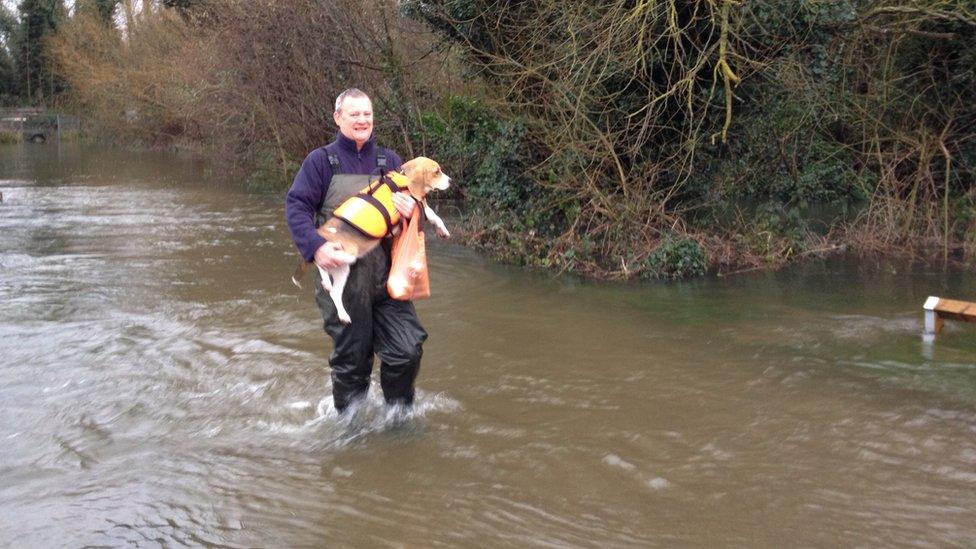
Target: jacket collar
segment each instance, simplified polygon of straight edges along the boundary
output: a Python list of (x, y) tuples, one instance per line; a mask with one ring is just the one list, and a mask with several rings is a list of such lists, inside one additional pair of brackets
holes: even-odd
[(373, 153), (372, 152), (375, 146), (375, 131), (370, 137), (364, 145), (361, 151), (357, 150), (357, 146), (355, 141), (343, 135), (340, 130), (336, 135), (336, 142), (342, 150), (352, 155)]

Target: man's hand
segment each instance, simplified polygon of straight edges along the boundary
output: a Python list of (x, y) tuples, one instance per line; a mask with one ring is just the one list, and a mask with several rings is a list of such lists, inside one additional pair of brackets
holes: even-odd
[(412, 196), (407, 191), (402, 191), (397, 193), (394, 193), (392, 197), (394, 206), (404, 219), (410, 219), (416, 203)]
[(340, 244), (333, 242), (326, 242), (315, 251), (314, 258), (314, 262), (319, 266), (326, 270), (334, 268), (343, 263), (349, 263), (348, 258), (350, 254), (343, 251)]

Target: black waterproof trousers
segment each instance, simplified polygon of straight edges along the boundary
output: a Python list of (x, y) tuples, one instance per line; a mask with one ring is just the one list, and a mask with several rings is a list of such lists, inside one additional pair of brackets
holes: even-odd
[(341, 413), (352, 401), (365, 395), (368, 391), (375, 353), (381, 360), (380, 380), (384, 398), (388, 404), (412, 405), (414, 398), (414, 382), (419, 370), (422, 353), (422, 345), (428, 334), (421, 325), (412, 302), (395, 300), (389, 297), (386, 286), (390, 265), (389, 242), (387, 240), (353, 264), (343, 295), (343, 302), (352, 320), (351, 325), (339, 322), (331, 297), (318, 283), (316, 293), (316, 301), (322, 315), (325, 332), (333, 339), (333, 350), (329, 358), (335, 407)]

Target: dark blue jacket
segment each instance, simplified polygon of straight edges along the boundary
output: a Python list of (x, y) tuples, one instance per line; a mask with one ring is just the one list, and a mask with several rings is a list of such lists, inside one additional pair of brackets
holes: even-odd
[(308, 261), (312, 261), (315, 251), (326, 241), (316, 232), (315, 217), (321, 208), (334, 172), (328, 160), (328, 151), (336, 154), (339, 160), (341, 173), (369, 175), (375, 172), (377, 165), (377, 153), (382, 152), (386, 155), (387, 170), (398, 170), (402, 163), (401, 158), (391, 150), (375, 146), (375, 133), (364, 145), (361, 151), (357, 151), (355, 142), (338, 132), (335, 141), (326, 146), (313, 150), (304, 160), (285, 199), (285, 218), (293, 240), (301, 255)]

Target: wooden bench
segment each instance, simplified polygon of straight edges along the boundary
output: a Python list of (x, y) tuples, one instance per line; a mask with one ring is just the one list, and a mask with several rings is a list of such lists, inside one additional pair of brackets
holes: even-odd
[(932, 336), (937, 335), (943, 327), (946, 319), (970, 322), (976, 322), (976, 303), (942, 298), (930, 296), (923, 306), (925, 312), (924, 325), (924, 334)]

